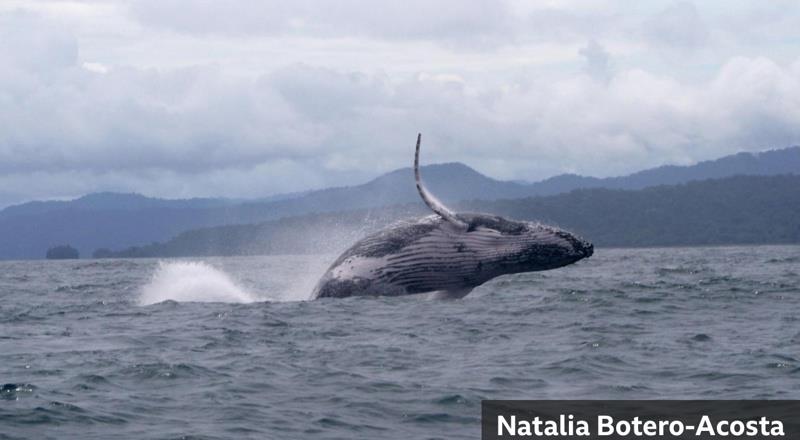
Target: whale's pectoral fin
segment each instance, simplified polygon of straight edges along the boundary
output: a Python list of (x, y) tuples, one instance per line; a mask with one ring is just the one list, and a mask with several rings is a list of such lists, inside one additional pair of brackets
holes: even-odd
[(417, 138), (414, 167), (416, 186), (421, 197), (428, 207), (437, 214), (447, 221), (459, 228), (466, 230), (469, 226), (457, 217), (455, 213), (447, 207), (425, 188), (421, 179), (419, 167), (419, 156), (421, 140), (421, 132)]
[(470, 293), (474, 289), (471, 287), (467, 288), (443, 290), (439, 290), (431, 293), (429, 296), (430, 299), (443, 300), (455, 299), (459, 299), (464, 297)]

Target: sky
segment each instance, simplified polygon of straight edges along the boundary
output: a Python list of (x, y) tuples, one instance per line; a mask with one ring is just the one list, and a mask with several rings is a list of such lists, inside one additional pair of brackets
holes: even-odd
[(758, 151), (800, 144), (800, 2), (792, 0), (746, 1), (468, 0), (213, 1), (209, 0), (1, 0), (0, 5), (0, 206), (36, 199), (63, 199), (98, 191), (136, 192), (155, 197), (251, 197), (357, 183), (411, 163), (416, 132), (423, 132), (423, 163), (460, 161), (493, 178), (535, 181), (566, 172), (600, 177), (621, 175), (664, 164), (689, 164), (742, 151)]

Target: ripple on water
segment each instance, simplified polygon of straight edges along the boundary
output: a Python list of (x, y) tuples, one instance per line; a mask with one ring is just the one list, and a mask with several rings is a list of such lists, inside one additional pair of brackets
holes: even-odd
[(211, 369), (199, 365), (183, 363), (172, 364), (160, 362), (155, 363), (137, 364), (123, 368), (120, 372), (121, 376), (128, 379), (144, 380), (155, 379), (165, 379), (172, 380), (192, 378), (217, 377), (222, 374)]

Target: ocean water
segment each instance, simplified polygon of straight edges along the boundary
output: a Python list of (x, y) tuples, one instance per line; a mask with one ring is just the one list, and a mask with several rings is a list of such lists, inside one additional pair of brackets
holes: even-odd
[(369, 439), (478, 438), (481, 399), (800, 399), (800, 247), (745, 247), (641, 249), (598, 249), (594, 257), (563, 269), (498, 278), (460, 300), (433, 300), (424, 296), (305, 301), (314, 283), (334, 256), (247, 257), (194, 260), (97, 260), (0, 262), (0, 438), (174, 438)]

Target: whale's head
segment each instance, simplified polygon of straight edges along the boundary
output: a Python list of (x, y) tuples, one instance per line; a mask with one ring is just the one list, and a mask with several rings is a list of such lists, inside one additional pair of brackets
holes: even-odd
[(461, 240), (482, 255), (483, 259), (495, 271), (502, 274), (535, 271), (553, 269), (574, 263), (593, 254), (593, 244), (567, 231), (555, 227), (533, 222), (512, 220), (489, 214), (455, 214), (466, 226)]
[(425, 204), (445, 222), (452, 233), (460, 236), (457, 240), (464, 248), (476, 253), (480, 258), (483, 275), (486, 279), (504, 274), (553, 269), (571, 264), (593, 254), (593, 244), (559, 228), (532, 222), (512, 220), (489, 214), (479, 214), (457, 213), (447, 207), (426, 189), (421, 179), (419, 168), (419, 156), (421, 135), (418, 135), (414, 163), (415, 180), (418, 192)]

